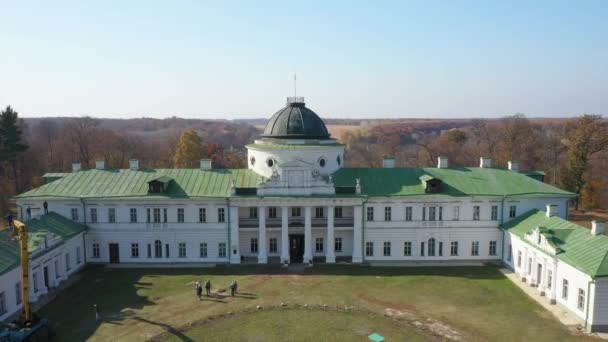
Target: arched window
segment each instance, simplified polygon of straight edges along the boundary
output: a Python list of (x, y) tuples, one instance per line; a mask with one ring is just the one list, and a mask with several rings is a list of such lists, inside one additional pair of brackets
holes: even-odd
[(155, 246), (155, 257), (157, 258), (161, 258), (162, 256), (162, 244), (160, 240), (156, 240), (154, 244)]
[(430, 238), (428, 241), (428, 256), (435, 256), (435, 240), (434, 238)]

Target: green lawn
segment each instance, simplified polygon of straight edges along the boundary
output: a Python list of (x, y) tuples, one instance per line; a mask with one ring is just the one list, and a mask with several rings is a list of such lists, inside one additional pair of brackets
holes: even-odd
[[(104, 340), (118, 341), (157, 340), (237, 340), (250, 341), (365, 340), (368, 333), (377, 332), (389, 340), (436, 340), (451, 336), (466, 340), (527, 340), (544, 341), (585, 339), (563, 326), (547, 311), (530, 299), (494, 267), (373, 268), (358, 266), (317, 265), (299, 274), (290, 274), (280, 267), (227, 266), (205, 269), (119, 269), (91, 268), (83, 272), (83, 279), (63, 293), (41, 311), (53, 322), (59, 341)], [(191, 284), (196, 279), (212, 281), (216, 296), (199, 301)], [(216, 291), (227, 286), (234, 278), (239, 282), (239, 295), (233, 298)], [(104, 319), (100, 324), (94, 321), (93, 303), (99, 304)]]

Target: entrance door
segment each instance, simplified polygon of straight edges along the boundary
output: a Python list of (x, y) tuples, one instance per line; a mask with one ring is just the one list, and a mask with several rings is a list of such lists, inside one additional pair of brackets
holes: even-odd
[(537, 286), (539, 286), (541, 285), (542, 277), (542, 264), (539, 263), (537, 267)]
[(304, 235), (299, 234), (297, 235), (289, 235), (290, 245), (290, 262), (295, 263), (300, 263), (303, 261), (304, 245)]
[(48, 266), (45, 266), (43, 269), (44, 283), (46, 288), (49, 288), (49, 281)]
[(116, 243), (110, 243), (109, 245), (109, 249), (110, 263), (118, 263), (120, 262), (119, 257), (119, 245)]

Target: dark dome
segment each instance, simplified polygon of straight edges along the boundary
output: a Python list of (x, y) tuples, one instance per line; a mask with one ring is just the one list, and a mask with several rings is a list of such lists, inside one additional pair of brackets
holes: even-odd
[(280, 110), (271, 117), (266, 126), (262, 137), (270, 138), (297, 139), (329, 139), (330, 135), (322, 119), (314, 112), (306, 107), (302, 99), (288, 99), (287, 106)]

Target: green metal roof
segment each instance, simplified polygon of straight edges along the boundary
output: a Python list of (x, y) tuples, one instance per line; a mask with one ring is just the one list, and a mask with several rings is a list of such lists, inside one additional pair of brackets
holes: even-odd
[[(432, 196), (505, 196), (544, 195), (573, 197), (574, 194), (539, 181), (522, 174), (504, 169), (490, 168), (342, 168), (332, 176), (336, 186), (351, 186), (355, 184), (357, 178), (360, 179), (362, 194), (370, 196), (417, 196), (421, 195)], [(438, 179), (442, 181), (441, 191), (437, 193), (427, 194), (420, 185), (421, 180), (430, 179), (430, 177)]]
[(593, 236), (588, 229), (556, 216), (548, 218), (544, 211), (537, 210), (535, 209), (524, 214), (513, 220), (502, 225), (502, 228), (519, 237), (524, 241), (529, 243), (525, 236), (530, 233), (539, 226), (544, 236), (550, 238), (550, 243), (562, 251), (555, 256), (562, 261), (591, 276), (592, 278), (608, 276), (608, 236), (604, 235)]
[[(120, 170), (82, 170), (68, 175), (55, 181), (16, 196), (16, 198), (49, 197), (94, 198), (140, 197), (153, 198), (225, 197), (230, 196), (231, 183), (234, 179), (235, 186), (243, 188), (256, 187), (264, 179), (249, 169), (221, 169), (211, 170), (189, 169), (148, 169), (136, 170), (122, 169)], [(174, 179), (166, 192), (161, 194), (148, 194), (148, 182), (161, 177), (168, 177)]]
[[(45, 237), (49, 232), (57, 236), (62, 240), (67, 240), (77, 235), (85, 230), (86, 226), (72, 221), (51, 211), (50, 213), (43, 215), (38, 219), (32, 219), (25, 222), (28, 232), (28, 251), (31, 253), (37, 250), (39, 244), (43, 242)], [(0, 233), (0, 275), (12, 270), (20, 264), (20, 254), (18, 241), (12, 238), (12, 230), (5, 230)]]

